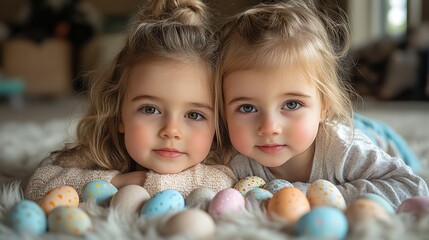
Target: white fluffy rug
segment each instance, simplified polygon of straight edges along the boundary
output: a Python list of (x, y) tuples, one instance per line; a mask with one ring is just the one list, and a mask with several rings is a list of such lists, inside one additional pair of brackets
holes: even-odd
[[(65, 141), (70, 139), (76, 124), (76, 119), (69, 119), (65, 120), (54, 120), (43, 123), (8, 123), (0, 125), (0, 239), (39, 239), (33, 236), (18, 236), (7, 226), (6, 219), (7, 212), (14, 204), (22, 199), (22, 191), (19, 184), (21, 181), (25, 182), (27, 177), (42, 159), (51, 151), (62, 147)], [(152, 219), (139, 218), (135, 215), (120, 213), (112, 210), (92, 205), (84, 209), (90, 214), (93, 223), (94, 229), (83, 236), (86, 239), (164, 239), (157, 230), (165, 223), (169, 216)], [(264, 213), (258, 209), (229, 216), (216, 220), (216, 232), (210, 239), (297, 239), (289, 233), (292, 226), (280, 221), (268, 219)], [(411, 147), (422, 160), (423, 171), (418, 174), (429, 180), (429, 129), (427, 125), (429, 118), (428, 112), (416, 111), (402, 114), (398, 114), (395, 109), (379, 111), (378, 107), (364, 110), (367, 116), (375, 117), (387, 122), (401, 134), (407, 140)], [(348, 234), (347, 239), (429, 239), (429, 213), (424, 218), (416, 219), (409, 215), (404, 214), (392, 216), (392, 223), (369, 222), (356, 226)], [(65, 235), (61, 236), (46, 232), (40, 239), (74, 239), (76, 237)], [(168, 239), (192, 239), (192, 236), (177, 235)]]

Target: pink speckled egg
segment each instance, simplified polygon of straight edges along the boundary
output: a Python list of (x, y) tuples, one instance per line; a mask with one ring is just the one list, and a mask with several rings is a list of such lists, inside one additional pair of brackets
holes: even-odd
[(246, 177), (235, 184), (234, 189), (238, 190), (243, 196), (250, 190), (256, 188), (263, 188), (265, 184), (265, 181), (261, 178), (257, 176), (249, 176), (247, 177)]
[(222, 216), (226, 213), (231, 213), (241, 211), (245, 209), (245, 201), (243, 195), (237, 190), (233, 188), (227, 188), (217, 193), (211, 202), (208, 208), (208, 212), (211, 216), (216, 217)]
[(268, 208), (267, 206), (268, 213), (270, 217), (279, 217), (293, 223), (297, 221), (303, 215), (310, 211), (310, 204), (306, 197), (304, 193), (298, 189), (294, 187), (287, 187), (281, 189), (275, 193), (268, 203)]
[(39, 204), (40, 206), (46, 214), (48, 214), (55, 208), (59, 206), (72, 206), (77, 207), (79, 204), (79, 196), (77, 192), (73, 187), (67, 186), (61, 186), (51, 190), (40, 200)]
[(397, 210), (397, 213), (409, 213), (413, 214), (418, 217), (429, 214), (429, 197), (413, 197), (407, 199), (401, 203)]

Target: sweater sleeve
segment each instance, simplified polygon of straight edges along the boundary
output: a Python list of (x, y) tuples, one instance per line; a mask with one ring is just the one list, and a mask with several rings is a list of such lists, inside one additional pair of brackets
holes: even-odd
[(103, 180), (109, 182), (115, 176), (121, 172), (114, 170), (99, 170), (93, 167), (82, 168), (81, 166), (77, 167), (73, 167), (69, 166), (65, 167), (61, 165), (54, 164), (51, 159), (46, 159), (42, 165), (37, 169), (31, 177), (25, 189), (24, 196), (25, 198), (36, 202), (42, 199), (47, 192), (54, 188), (61, 186), (69, 186), (74, 188), (78, 192), (79, 196), (82, 196), (82, 189), (85, 184), (94, 180)]
[[(411, 197), (428, 195), (428, 190), (426, 182), (420, 177), (412, 172), (411, 168), (404, 163), (401, 159), (392, 157), (372, 143), (370, 139), (363, 135), (360, 131), (356, 131), (352, 142), (345, 141), (346, 137), (341, 137), (350, 135), (347, 129), (340, 127), (336, 133), (331, 134), (331, 136), (337, 134), (337, 138), (330, 138), (331, 140), (318, 141), (318, 144), (323, 145), (323, 149), (316, 150), (316, 156), (313, 165), (312, 176), (310, 182), (321, 178), (326, 179), (336, 184), (346, 201), (348, 203), (367, 193), (374, 193), (386, 199), (392, 206), (396, 208), (406, 199)], [(304, 187), (309, 187), (305, 184), (300, 184)]]
[(150, 171), (147, 173), (147, 177), (143, 187), (147, 190), (150, 195), (152, 196), (158, 192), (167, 189), (173, 189), (178, 191), (186, 198), (191, 191), (197, 188), (208, 188), (212, 190), (216, 193), (226, 188), (232, 187), (237, 181), (231, 169), (223, 165), (215, 165), (197, 164), (197, 165), (181, 172), (176, 174), (161, 174)]

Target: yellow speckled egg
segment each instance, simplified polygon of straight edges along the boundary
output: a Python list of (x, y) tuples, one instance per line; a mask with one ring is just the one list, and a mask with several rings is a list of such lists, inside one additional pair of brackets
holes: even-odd
[(67, 186), (61, 186), (51, 190), (40, 200), (39, 204), (46, 214), (48, 214), (55, 208), (59, 206), (78, 206), (79, 204), (79, 196), (77, 192), (73, 187)]
[(322, 206), (326, 206), (335, 207), (341, 210), (345, 210), (346, 204), (344, 197), (335, 185), (328, 181), (323, 179), (320, 179), (315, 181), (311, 184), (307, 190), (307, 194), (306, 194), (312, 208)]
[(390, 218), (388, 212), (378, 203), (370, 199), (360, 198), (349, 204), (346, 209), (345, 214), (348, 220), (351, 229), (355, 225), (361, 222), (369, 220), (378, 220), (390, 222)]
[(79, 235), (84, 233), (92, 228), (92, 223), (90, 217), (81, 209), (77, 207), (65, 206), (61, 206), (54, 209), (48, 216), (48, 225), (49, 231), (59, 233), (63, 233), (75, 235)]
[(257, 176), (248, 176), (236, 183), (234, 187), (237, 190), (243, 195), (244, 195), (250, 190), (256, 188), (263, 188), (265, 184), (265, 181), (261, 178)]
[(268, 213), (270, 217), (279, 217), (293, 223), (297, 221), (303, 215), (310, 211), (310, 204), (306, 197), (304, 193), (298, 189), (294, 187), (289, 187), (278, 190), (270, 200), (267, 207)]

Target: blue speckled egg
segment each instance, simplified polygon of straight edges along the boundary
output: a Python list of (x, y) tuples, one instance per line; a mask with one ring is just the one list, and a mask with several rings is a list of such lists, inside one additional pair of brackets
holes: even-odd
[(48, 217), (48, 223), (49, 231), (58, 233), (62, 233), (74, 235), (80, 235), (86, 232), (92, 228), (92, 223), (90, 218), (83, 210), (78, 207), (68, 206), (59, 206), (51, 211)]
[(347, 219), (343, 212), (337, 208), (333, 207), (327, 207), (323, 206), (314, 208), (309, 212), (304, 215), (300, 218), (295, 226), (295, 233), (299, 236), (312, 237), (316, 237), (319, 239), (345, 239), (348, 231), (348, 224)]
[(370, 199), (376, 202), (382, 206), (388, 213), (393, 214), (395, 213), (395, 211), (393, 207), (387, 202), (387, 200), (380, 196), (376, 194), (370, 193), (368, 193), (362, 196), (362, 198), (365, 198)]
[(184, 209), (185, 205), (185, 201), (183, 195), (179, 192), (175, 190), (170, 189), (166, 189), (157, 193), (145, 203), (143, 207), (140, 212), (140, 216), (146, 216), (150, 217), (177, 211)]
[(11, 227), (15, 232), (20, 233), (24, 232), (36, 235), (40, 235), (46, 232), (47, 228), (47, 221), (46, 216), (44, 212), (40, 206), (36, 203), (32, 201), (28, 200), (23, 200), (14, 205), (9, 212), (8, 217), (8, 221)]
[(289, 181), (282, 179), (276, 179), (272, 180), (265, 185), (264, 188), (273, 194), (274, 194), (279, 190), (285, 187), (293, 187), (293, 186)]
[(258, 205), (263, 203), (267, 201), (274, 196), (273, 195), (273, 194), (267, 190), (266, 189), (258, 188), (254, 188), (246, 193), (245, 196), (246, 207), (249, 208), (254, 205)]
[(92, 201), (102, 206), (108, 206), (109, 203), (114, 194), (118, 193), (118, 189), (110, 183), (102, 180), (95, 180), (88, 183), (83, 187), (82, 191), (82, 195), (83, 201)]

